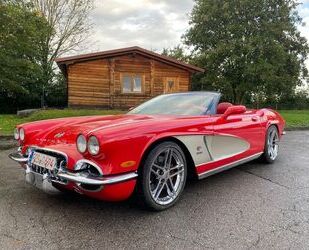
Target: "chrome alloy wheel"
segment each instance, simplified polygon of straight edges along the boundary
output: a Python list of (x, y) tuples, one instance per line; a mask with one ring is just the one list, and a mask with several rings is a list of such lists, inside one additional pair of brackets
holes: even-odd
[(152, 199), (159, 205), (167, 205), (173, 202), (177, 198), (179, 194), (182, 190), (185, 183), (185, 163), (183, 158), (181, 154), (178, 149), (171, 146), (172, 147), (165, 148), (158, 152), (153, 159), (150, 171), (149, 180), (149, 188)]
[(278, 131), (275, 129), (271, 131), (269, 135), (267, 144), (268, 146), (268, 154), (271, 160), (273, 161), (277, 158), (279, 149), (279, 144), (278, 146), (279, 138)]

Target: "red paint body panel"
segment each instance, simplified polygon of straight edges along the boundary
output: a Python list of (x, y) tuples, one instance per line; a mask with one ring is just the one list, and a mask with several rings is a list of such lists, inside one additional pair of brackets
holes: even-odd
[[(98, 165), (102, 170), (104, 176), (115, 175), (135, 171), (140, 167), (142, 158), (146, 151), (151, 145), (159, 140), (176, 136), (187, 135), (227, 135), (241, 138), (250, 144), (250, 148), (245, 152), (225, 159), (200, 165), (196, 167), (196, 173), (200, 174), (204, 172), (241, 159), (246, 157), (263, 151), (266, 133), (268, 127), (273, 124), (277, 125), (281, 136), (283, 131), (285, 122), (277, 112), (266, 109), (248, 111), (244, 114), (231, 115), (226, 119), (222, 119), (222, 115), (189, 116), (176, 116), (158, 115), (154, 116), (146, 115), (132, 115), (98, 116), (70, 118), (56, 119), (23, 124), (19, 126), (24, 128), (26, 135), (25, 141), (20, 142), (23, 146), (23, 154), (29, 146), (34, 146), (52, 149), (65, 153), (68, 157), (68, 169), (73, 170), (76, 162), (81, 159), (87, 159), (92, 161)], [(116, 201), (128, 198), (132, 194), (137, 180), (131, 180), (125, 182), (111, 185), (107, 185), (99, 192), (78, 191), (91, 197), (106, 200)], [(85, 135), (88, 139), (91, 135), (95, 135), (99, 139), (100, 145), (100, 152), (97, 156), (93, 156), (88, 153), (82, 154), (77, 151), (76, 146), (76, 139), (79, 134)], [(128, 161), (136, 162), (134, 165), (127, 167), (121, 167), (121, 164)], [(70, 183), (62, 188), (65, 188), (73, 190), (77, 188), (76, 184)], [(60, 139), (56, 137), (58, 133), (63, 133)]]

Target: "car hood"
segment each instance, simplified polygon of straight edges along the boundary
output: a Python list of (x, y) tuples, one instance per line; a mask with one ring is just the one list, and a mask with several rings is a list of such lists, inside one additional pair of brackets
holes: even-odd
[[(92, 134), (103, 134), (111, 136), (116, 134), (119, 135), (125, 131), (126, 134), (131, 133), (141, 133), (141, 127), (146, 128), (142, 131), (150, 131), (154, 129), (158, 130), (159, 128), (164, 129), (172, 128), (176, 126), (183, 126), (185, 120), (190, 120), (190, 118), (186, 117), (158, 115), (154, 116), (146, 115), (114, 115), (110, 116), (100, 116), (82, 117), (72, 118), (56, 119), (27, 124), (24, 125), (26, 131), (31, 130), (31, 126), (37, 126), (36, 133), (31, 137), (35, 139), (35, 143), (44, 145), (61, 144), (75, 144), (77, 136), (81, 134), (87, 135)], [(182, 120), (181, 124), (178, 120)]]

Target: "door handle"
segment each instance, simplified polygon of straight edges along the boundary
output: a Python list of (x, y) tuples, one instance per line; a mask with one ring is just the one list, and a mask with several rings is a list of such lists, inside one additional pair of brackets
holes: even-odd
[(258, 117), (255, 116), (251, 118), (253, 120), (251, 121), (257, 122), (258, 121)]

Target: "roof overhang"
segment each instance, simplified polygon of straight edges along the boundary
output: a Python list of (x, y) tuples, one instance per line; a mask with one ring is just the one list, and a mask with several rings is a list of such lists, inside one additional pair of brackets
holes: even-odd
[(93, 60), (100, 59), (110, 58), (124, 55), (129, 54), (133, 54), (135, 53), (151, 59), (159, 61), (175, 67), (183, 69), (188, 71), (192, 73), (204, 72), (205, 70), (196, 66), (189, 64), (183, 62), (167, 56), (161, 55), (157, 53), (135, 46), (136, 47), (131, 47), (113, 50), (92, 53), (66, 57), (56, 58), (55, 61), (58, 65), (60, 69), (64, 72), (67, 66), (74, 63)]

